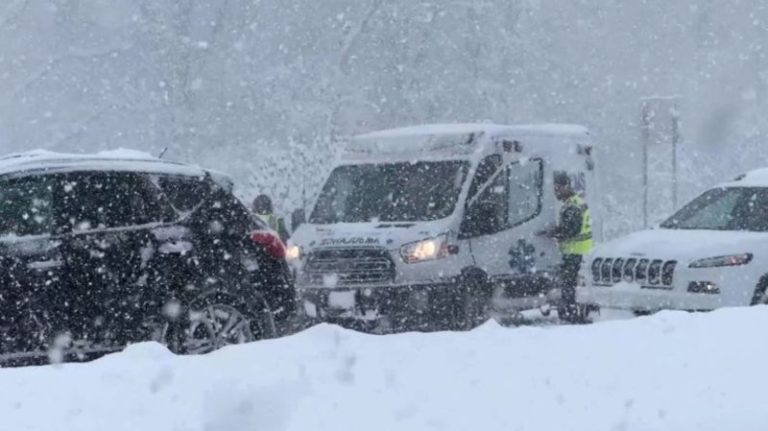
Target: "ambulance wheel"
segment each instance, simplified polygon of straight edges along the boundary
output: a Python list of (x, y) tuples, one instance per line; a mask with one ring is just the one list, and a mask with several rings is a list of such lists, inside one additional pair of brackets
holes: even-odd
[(487, 320), (490, 316), (490, 308), (493, 290), (493, 287), (485, 273), (478, 269), (471, 269), (464, 272), (460, 278), (457, 288), (457, 304), (455, 318), (453, 324), (455, 330), (470, 330), (478, 326)]

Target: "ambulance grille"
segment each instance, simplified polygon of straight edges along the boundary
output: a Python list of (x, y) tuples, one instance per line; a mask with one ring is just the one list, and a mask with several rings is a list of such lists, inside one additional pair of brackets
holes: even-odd
[(335, 287), (340, 286), (389, 284), (394, 282), (396, 271), (395, 265), (387, 251), (383, 249), (371, 248), (352, 248), (348, 249), (322, 249), (316, 250), (309, 254), (304, 270), (309, 284), (317, 286)]

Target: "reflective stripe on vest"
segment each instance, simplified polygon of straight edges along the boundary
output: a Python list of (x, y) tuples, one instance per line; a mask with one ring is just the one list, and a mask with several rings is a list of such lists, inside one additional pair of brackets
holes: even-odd
[(582, 223), (580, 233), (574, 237), (564, 240), (560, 242), (560, 250), (562, 254), (581, 255), (587, 254), (591, 249), (593, 245), (592, 230), (591, 213), (585, 201), (579, 195), (574, 195), (566, 201), (561, 212), (561, 218), (566, 209), (570, 207), (578, 207), (582, 213)]

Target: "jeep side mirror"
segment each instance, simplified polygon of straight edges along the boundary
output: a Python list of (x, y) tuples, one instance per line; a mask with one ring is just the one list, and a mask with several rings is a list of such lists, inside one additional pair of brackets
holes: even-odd
[(297, 209), (292, 213), (291, 224), (291, 230), (294, 231), (302, 224), (306, 223), (306, 215), (304, 209)]

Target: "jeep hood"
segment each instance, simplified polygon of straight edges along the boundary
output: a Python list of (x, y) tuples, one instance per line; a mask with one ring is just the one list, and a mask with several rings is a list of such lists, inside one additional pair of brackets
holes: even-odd
[(657, 229), (636, 232), (596, 247), (592, 252), (592, 256), (609, 257), (625, 257), (652, 258), (676, 260), (683, 262), (712, 257), (750, 252), (754, 253), (762, 249), (768, 241), (768, 233), (737, 231)]

